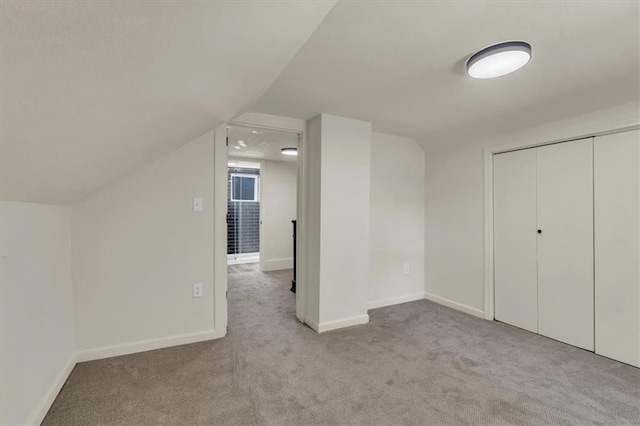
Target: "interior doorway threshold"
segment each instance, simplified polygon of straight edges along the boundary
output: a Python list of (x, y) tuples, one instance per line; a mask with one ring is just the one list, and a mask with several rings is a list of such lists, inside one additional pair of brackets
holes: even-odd
[(233, 265), (251, 263), (255, 263), (260, 262), (260, 258), (259, 253), (246, 253), (242, 254), (235, 254), (227, 256), (227, 265)]

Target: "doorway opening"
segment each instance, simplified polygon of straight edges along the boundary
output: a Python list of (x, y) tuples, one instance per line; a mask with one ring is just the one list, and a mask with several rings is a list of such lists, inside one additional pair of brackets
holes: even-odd
[[(257, 315), (266, 314), (267, 311), (290, 312), (292, 319), (296, 317), (295, 275), (296, 265), (295, 229), (298, 207), (298, 180), (299, 174), (297, 153), (301, 137), (301, 133), (275, 130), (231, 123), (227, 127), (227, 259), (229, 316), (232, 328), (234, 322), (242, 323), (247, 319), (239, 317), (250, 310)], [(245, 307), (234, 312), (234, 304), (240, 304)]]

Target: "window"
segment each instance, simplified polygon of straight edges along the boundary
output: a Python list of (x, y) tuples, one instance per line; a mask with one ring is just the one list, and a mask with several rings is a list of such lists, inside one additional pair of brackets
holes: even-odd
[(254, 175), (232, 174), (231, 177), (231, 201), (258, 201), (258, 176)]

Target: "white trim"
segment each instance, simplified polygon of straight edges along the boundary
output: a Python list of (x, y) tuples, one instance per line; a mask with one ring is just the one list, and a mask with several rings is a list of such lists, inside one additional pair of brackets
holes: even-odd
[(298, 119), (280, 116), (258, 113), (245, 113), (232, 120), (232, 124), (245, 126), (246, 127), (259, 127), (272, 130), (283, 131), (291, 133), (303, 133), (305, 130), (305, 121)]
[(483, 155), (484, 165), (484, 240), (485, 247), (484, 250), (484, 280), (485, 284), (484, 293), (484, 318), (490, 320), (494, 320), (494, 256), (493, 239), (494, 235), (493, 224), (493, 153), (488, 149), (484, 149)]
[(40, 425), (44, 419), (56, 398), (72, 371), (76, 364), (76, 355), (73, 354), (61, 372), (56, 377), (51, 385), (30, 417), (26, 424), (31, 425)]
[(319, 333), (353, 326), (365, 324), (369, 323), (369, 314), (364, 315), (356, 316), (338, 320), (317, 324), (307, 320), (307, 324), (313, 329)]
[[(578, 130), (574, 133), (562, 132), (558, 132), (547, 137), (540, 137), (524, 139), (515, 142), (503, 144), (492, 147), (485, 148), (485, 150), (489, 150), (492, 154), (496, 154), (509, 152), (524, 149), (584, 139), (614, 134), (634, 130), (640, 128), (640, 124), (634, 124), (633, 121), (624, 121), (620, 120), (622, 127), (613, 127), (605, 126), (601, 128), (594, 127), (593, 130)], [(640, 120), (640, 118), (636, 117), (636, 123)]]
[[(230, 201), (235, 202), (242, 202), (240, 203), (249, 202), (259, 202), (260, 200), (259, 187), (258, 182), (260, 177), (259, 175), (255, 175), (243, 173), (230, 173), (231, 183), (231, 190)], [(254, 180), (253, 184), (254, 190), (253, 199), (247, 200), (239, 199), (235, 199), (234, 196), (235, 195), (233, 190), (234, 188), (233, 178), (246, 178)]]
[(225, 333), (213, 330), (183, 334), (166, 337), (143, 340), (127, 343), (79, 351), (76, 354), (77, 362), (83, 362), (124, 355), (171, 347), (216, 339), (224, 337)]
[(228, 155), (226, 143), (227, 139), (227, 131), (226, 122), (216, 127), (214, 134), (214, 188), (212, 196), (214, 201), (214, 233), (213, 237), (214, 247), (214, 262), (213, 266), (214, 286), (213, 297), (214, 307), (213, 318), (214, 324), (213, 328), (223, 335), (226, 334), (228, 317), (227, 296), (227, 218), (228, 208), (227, 203), (228, 181)]
[(303, 129), (298, 146), (297, 201), (296, 228), (296, 315), (299, 321), (304, 322), (306, 315), (306, 305), (307, 283), (309, 279), (307, 274), (308, 268), (308, 244), (309, 198), (309, 167), (307, 129), (307, 121), (301, 121)]
[(57, 376), (44, 396), (33, 412), (26, 424), (31, 425), (37, 425), (41, 424), (69, 376), (77, 363), (130, 354), (188, 344), (217, 339), (224, 337), (225, 332), (207, 331), (184, 334), (161, 338), (144, 340), (135, 342), (115, 345), (80, 351), (73, 354), (68, 362), (63, 369)]
[(543, 132), (546, 136), (524, 139), (515, 142), (484, 148), (483, 152), (484, 170), (484, 309), (484, 318), (488, 320), (494, 320), (494, 273), (493, 196), (493, 155), (506, 152), (535, 147), (612, 134), (633, 130), (640, 128), (640, 118), (636, 113), (607, 121), (597, 122), (596, 117), (585, 126), (573, 127), (568, 130), (562, 130)]
[[(292, 133), (297, 133), (301, 135), (298, 151), (298, 158), (297, 162), (298, 168), (297, 225), (297, 238), (296, 315), (299, 321), (305, 322), (307, 268), (306, 264), (307, 256), (306, 234), (308, 215), (308, 166), (305, 152), (307, 148), (306, 125), (305, 120), (259, 113), (245, 113), (218, 127), (224, 129), (224, 137), (216, 137), (216, 142), (225, 143), (216, 152), (220, 157), (224, 156), (224, 167), (220, 159), (220, 166), (216, 161), (215, 168), (222, 167), (227, 170), (226, 125), (238, 125), (247, 127), (260, 128)], [(217, 235), (224, 235), (224, 240), (220, 244), (222, 250), (222, 244), (226, 244), (226, 190), (227, 178), (216, 177), (221, 180), (219, 193), (223, 192), (223, 185), (225, 197), (223, 201), (221, 194), (216, 200), (216, 210), (219, 203), (224, 205), (224, 217), (220, 217), (216, 222)], [(216, 291), (226, 292), (227, 287), (226, 264), (224, 277), (216, 275), (215, 283)], [(224, 263), (220, 258), (216, 257), (215, 264), (220, 272)], [(226, 321), (227, 309), (226, 299), (224, 305), (224, 315)]]
[(518, 132), (488, 137), (479, 144), (483, 146), (492, 146), (491, 153), (505, 152), (532, 147), (603, 135), (616, 133), (640, 127), (640, 104), (637, 100), (628, 103), (582, 115), (541, 125)]
[(373, 301), (367, 303), (367, 309), (375, 309), (387, 306), (395, 305), (414, 301), (418, 300), (422, 300), (426, 297), (424, 293), (417, 293), (408, 295)]
[(479, 318), (485, 318), (484, 311), (476, 308), (453, 301), (448, 299), (425, 292), (424, 297), (428, 300), (448, 307), (465, 313)]
[(307, 319), (303, 322), (306, 324), (312, 329), (317, 332), (319, 332), (319, 325), (315, 322), (309, 319)]
[(237, 254), (227, 255), (227, 265), (231, 265), (251, 263), (256, 263), (260, 262), (260, 253), (246, 253), (244, 254)]
[(264, 272), (282, 270), (293, 269), (293, 258), (283, 258), (281, 259), (262, 260), (260, 264), (260, 270)]

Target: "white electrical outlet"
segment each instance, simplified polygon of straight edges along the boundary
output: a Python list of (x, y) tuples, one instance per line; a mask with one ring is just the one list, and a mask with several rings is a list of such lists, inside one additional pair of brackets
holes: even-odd
[(198, 298), (202, 297), (203, 293), (203, 284), (201, 283), (197, 283), (193, 284), (193, 298)]
[(203, 199), (201, 198), (193, 198), (193, 211), (196, 212), (202, 212), (203, 210)]
[(404, 275), (409, 275), (410, 273), (410, 263), (404, 263), (404, 266), (403, 271)]

